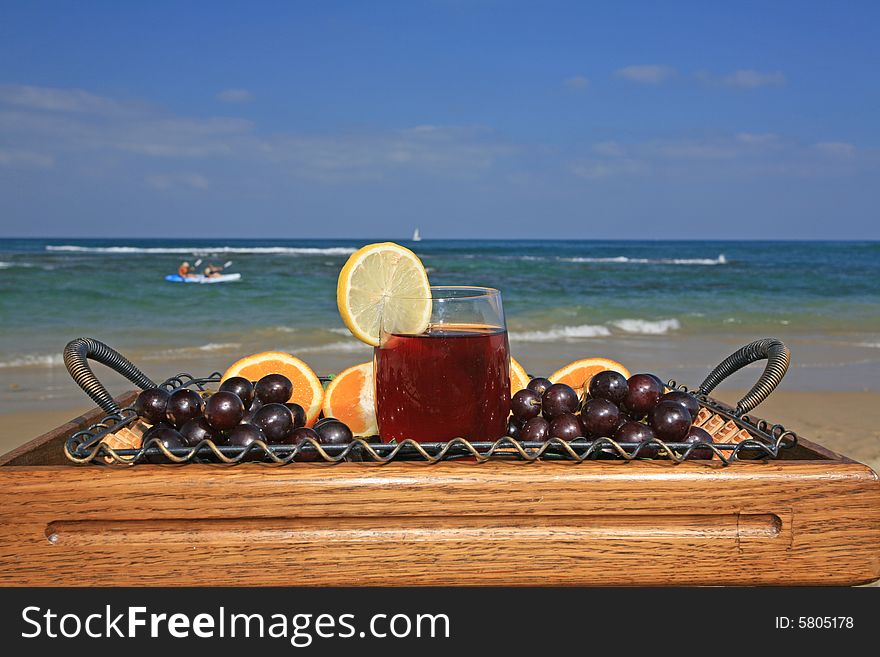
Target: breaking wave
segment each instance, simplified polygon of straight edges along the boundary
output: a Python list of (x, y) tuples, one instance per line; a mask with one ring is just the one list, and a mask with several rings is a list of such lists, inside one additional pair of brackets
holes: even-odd
[(246, 247), (228, 246), (206, 247), (145, 247), (123, 246), (94, 247), (74, 245), (46, 245), (45, 250), (57, 252), (121, 254), (184, 254), (188, 255), (217, 254), (271, 254), (312, 255), (347, 255), (354, 253), (356, 249), (348, 247), (329, 247), (325, 248), (309, 247)]
[(559, 340), (588, 338), (607, 337), (612, 335), (612, 327), (628, 334), (651, 335), (662, 335), (681, 328), (680, 322), (674, 318), (657, 320), (631, 319), (623, 319), (610, 322), (606, 325), (591, 325), (559, 326), (546, 330), (510, 332), (509, 337), (511, 341), (526, 342), (551, 342)]
[(177, 348), (162, 351), (155, 354), (152, 358), (148, 357), (146, 359), (159, 359), (170, 356), (184, 356), (188, 354), (195, 354), (207, 352), (232, 350), (241, 347), (241, 343), (205, 343), (207, 344), (197, 346)]
[(632, 258), (624, 256), (610, 257), (577, 257), (559, 258), (559, 261), (579, 263), (600, 263), (623, 264), (650, 264), (673, 265), (700, 265), (704, 266), (723, 265), (729, 264), (729, 260), (721, 253), (717, 258), (674, 258), (660, 259)]
[(631, 319), (624, 319), (612, 322), (612, 325), (627, 333), (647, 335), (661, 335), (673, 330), (677, 330), (681, 328), (680, 322), (674, 318), (655, 320)]
[(297, 348), (291, 353), (298, 353), (341, 352), (364, 352), (373, 349), (365, 344), (360, 342), (350, 341), (341, 341), (321, 345)]
[(580, 325), (576, 326), (564, 326), (541, 331), (510, 332), (508, 337), (511, 341), (528, 342), (551, 342), (557, 340), (569, 338), (582, 338), (603, 337), (610, 336), (611, 332), (606, 326), (596, 325)]
[(54, 367), (63, 365), (63, 358), (61, 354), (25, 354), (7, 361), (0, 361), (0, 369), (22, 367)]

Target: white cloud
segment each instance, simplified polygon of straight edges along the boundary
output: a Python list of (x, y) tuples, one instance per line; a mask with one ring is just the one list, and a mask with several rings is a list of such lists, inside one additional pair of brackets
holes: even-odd
[(736, 134), (736, 140), (742, 143), (757, 145), (761, 145), (773, 143), (778, 140), (778, 135), (771, 133), (753, 133), (744, 132)]
[(207, 178), (201, 174), (197, 173), (167, 173), (148, 176), (145, 181), (149, 186), (159, 190), (166, 190), (179, 187), (201, 190), (209, 188), (209, 182)]
[(640, 161), (630, 159), (608, 160), (585, 159), (572, 162), (569, 168), (570, 172), (576, 177), (588, 180), (595, 180), (638, 173), (643, 170), (644, 166)]
[(637, 83), (657, 85), (675, 76), (677, 72), (672, 68), (667, 66), (657, 65), (631, 65), (615, 71), (615, 75)]
[(142, 109), (141, 105), (134, 103), (127, 103), (100, 96), (78, 89), (66, 89), (19, 85), (0, 85), (0, 103), (35, 110), (54, 112), (83, 113), (101, 115), (127, 113)]
[(623, 146), (617, 142), (613, 141), (606, 141), (593, 144), (592, 149), (594, 153), (601, 155), (612, 157), (621, 157), (625, 154), (625, 150)]
[(728, 140), (659, 140), (645, 144), (645, 150), (652, 155), (668, 159), (720, 159), (737, 157), (742, 151), (735, 145)]
[(53, 157), (43, 154), (27, 150), (7, 149), (0, 149), (0, 166), (15, 169), (49, 169), (54, 167), (56, 161)]
[(782, 71), (771, 71), (765, 72), (749, 69), (739, 69), (725, 76), (717, 77), (705, 72), (698, 72), (697, 78), (707, 84), (713, 86), (720, 86), (745, 90), (768, 86), (780, 86), (785, 84), (786, 79)]
[(629, 142), (624, 146), (614, 141), (596, 143), (591, 146), (591, 156), (574, 157), (569, 161), (568, 172), (582, 179), (597, 180), (624, 176), (645, 175), (697, 179), (702, 177), (723, 176), (727, 179), (766, 175), (811, 178), (828, 174), (838, 175), (850, 165), (859, 162), (857, 148), (848, 142), (833, 142), (805, 143), (773, 133), (752, 133), (742, 132), (729, 135), (718, 135), (702, 138), (664, 139), (651, 139), (638, 142)]
[(570, 90), (575, 91), (584, 91), (588, 88), (590, 83), (588, 78), (579, 75), (577, 76), (569, 77), (563, 81), (564, 86)]
[(815, 149), (825, 154), (837, 157), (849, 158), (854, 156), (856, 153), (856, 147), (850, 143), (844, 142), (819, 142), (814, 145)]
[(228, 103), (243, 103), (250, 102), (255, 98), (251, 91), (244, 89), (230, 88), (219, 92), (216, 96), (217, 100)]
[[(253, 172), (258, 167), (296, 177), (327, 182), (350, 180), (374, 180), (409, 172), (434, 173), (458, 178), (484, 176), (497, 162), (514, 154), (515, 149), (485, 128), (420, 124), (407, 128), (321, 135), (286, 132), (262, 135), (252, 121), (230, 117), (181, 117), (144, 106), (139, 114), (106, 111), (120, 105), (114, 100), (85, 92), (70, 94), (62, 90), (42, 89), (37, 94), (7, 87), (0, 94), (0, 136), (6, 148), (36, 152), (45, 150), (46, 159), (63, 152), (83, 162), (89, 158), (124, 157), (132, 162), (163, 159), (212, 161), (222, 160)], [(169, 189), (175, 187), (203, 188), (207, 181), (201, 174), (170, 175), (150, 175), (146, 183), (156, 188)], [(50, 161), (16, 154), (16, 164), (47, 165)], [(13, 155), (5, 155), (4, 165), (13, 161)], [(44, 111), (48, 107), (64, 109)]]

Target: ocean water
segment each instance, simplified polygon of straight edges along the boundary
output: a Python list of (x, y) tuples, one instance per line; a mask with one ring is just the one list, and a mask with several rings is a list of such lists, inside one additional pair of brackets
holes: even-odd
[[(802, 242), (424, 241), (409, 245), (424, 261), (432, 283), (482, 285), (501, 288), (514, 354), (556, 349), (609, 353), (608, 345), (634, 345), (646, 352), (720, 342), (718, 361), (727, 345), (747, 338), (771, 335), (821, 351), (823, 361), (862, 365), (868, 378), (880, 360), (880, 242)], [(64, 343), (83, 334), (104, 340), (139, 361), (216, 357), (221, 366), (237, 355), (261, 349), (284, 349), (319, 361), (325, 356), (352, 360), (369, 351), (351, 338), (338, 317), (335, 301), (336, 277), (347, 256), (365, 242), (337, 240), (22, 240), (0, 240), (0, 377), (11, 381), (21, 370), (59, 369)], [(200, 259), (205, 263), (233, 261), (228, 270), (243, 274), (240, 282), (207, 286), (174, 284), (163, 279), (183, 261)], [(695, 366), (703, 367), (715, 358), (705, 354)]]

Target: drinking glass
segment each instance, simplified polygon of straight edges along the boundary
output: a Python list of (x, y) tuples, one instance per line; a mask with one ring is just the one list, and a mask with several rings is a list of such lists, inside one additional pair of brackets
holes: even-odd
[(431, 307), (429, 327), (419, 335), (396, 332), (383, 315), (380, 333), (380, 345), (374, 349), (375, 395), (379, 432), (384, 441), (411, 439), (421, 442), (443, 442), (459, 437), (474, 441), (493, 441), (506, 434), (510, 397), (509, 346), (500, 292), (492, 288), (456, 286), (436, 287), (431, 288)]

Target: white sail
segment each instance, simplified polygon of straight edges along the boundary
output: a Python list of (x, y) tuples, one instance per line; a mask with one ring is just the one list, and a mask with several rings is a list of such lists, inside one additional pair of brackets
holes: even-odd
[(414, 231), (412, 237), (412, 241), (416, 242), (421, 241), (421, 238), (419, 229), (417, 226)]

